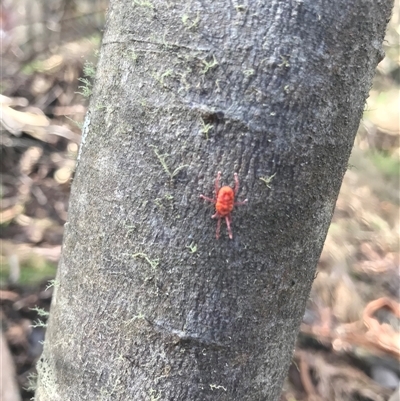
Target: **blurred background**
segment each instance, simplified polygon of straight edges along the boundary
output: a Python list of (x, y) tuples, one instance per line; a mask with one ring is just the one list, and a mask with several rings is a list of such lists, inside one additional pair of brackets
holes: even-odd
[[(1, 71), (0, 194), (0, 298), (2, 327), (0, 342), (0, 401), (30, 400), (33, 395), (36, 378), (35, 365), (41, 353), (57, 264), (60, 257), (63, 228), (67, 218), (69, 191), (80, 139), (80, 132), (91, 91), (108, 0), (55, 0), (47, 2), (39, 0), (1, 0), (0, 7)], [(399, 121), (400, 99), (400, 4), (398, 0), (389, 25), (384, 46), (386, 57), (379, 65), (359, 129), (323, 252), (282, 396), (281, 401), (331, 400), (347, 401), (400, 401), (396, 394), (400, 376), (400, 284), (399, 261), (400, 145)]]

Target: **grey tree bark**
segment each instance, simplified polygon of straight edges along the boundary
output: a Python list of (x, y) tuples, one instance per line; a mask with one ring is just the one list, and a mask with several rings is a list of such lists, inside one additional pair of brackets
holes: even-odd
[[(162, 0), (113, 0), (110, 5), (93, 96), (86, 119), (73, 189), (44, 352), (39, 364), (39, 385), (35, 400), (84, 400), (269, 401), (278, 400), (330, 220), (376, 65), (382, 58), (381, 46), (392, 5), (390, 0), (353, 0), (245, 1), (237, 3), (219, 0), (166, 1)], [(238, 199), (249, 198), (249, 204), (233, 211), (233, 241), (228, 238), (225, 225), (217, 242), (212, 207), (199, 199), (199, 193), (212, 197), (215, 175), (220, 169), (225, 185), (232, 185), (234, 171), (242, 181)]]

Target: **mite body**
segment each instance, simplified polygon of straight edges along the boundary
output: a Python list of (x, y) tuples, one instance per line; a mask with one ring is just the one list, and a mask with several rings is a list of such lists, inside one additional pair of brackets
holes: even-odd
[(231, 213), (234, 207), (234, 206), (243, 205), (247, 203), (247, 199), (241, 202), (235, 202), (235, 197), (239, 189), (239, 182), (238, 177), (236, 172), (234, 175), (235, 185), (234, 189), (228, 186), (224, 186), (220, 188), (220, 182), (221, 172), (218, 172), (215, 183), (215, 193), (216, 199), (212, 199), (203, 195), (200, 195), (201, 198), (215, 204), (216, 213), (210, 217), (218, 219), (217, 225), (216, 236), (217, 240), (219, 238), (220, 234), (221, 219), (225, 218), (226, 223), (229, 236), (231, 240), (233, 237), (231, 227), (232, 218)]
[(221, 217), (224, 217), (228, 215), (233, 209), (234, 205), (234, 201), (235, 195), (234, 191), (231, 187), (227, 186), (224, 186), (220, 188), (218, 192), (215, 206), (216, 210)]

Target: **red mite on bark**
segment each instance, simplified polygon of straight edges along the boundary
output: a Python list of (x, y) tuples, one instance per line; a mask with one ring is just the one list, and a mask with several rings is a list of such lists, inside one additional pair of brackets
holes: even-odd
[(218, 219), (217, 225), (216, 236), (217, 240), (219, 238), (220, 234), (221, 219), (225, 218), (226, 223), (229, 236), (231, 240), (233, 237), (231, 229), (231, 224), (232, 220), (231, 213), (235, 205), (236, 206), (243, 205), (247, 203), (247, 199), (241, 202), (235, 202), (235, 196), (237, 195), (239, 188), (239, 182), (237, 173), (234, 173), (235, 186), (233, 189), (228, 186), (224, 186), (220, 188), (220, 182), (221, 172), (218, 172), (215, 183), (215, 193), (216, 199), (212, 199), (203, 195), (199, 197), (214, 204), (215, 204), (216, 213), (210, 217)]

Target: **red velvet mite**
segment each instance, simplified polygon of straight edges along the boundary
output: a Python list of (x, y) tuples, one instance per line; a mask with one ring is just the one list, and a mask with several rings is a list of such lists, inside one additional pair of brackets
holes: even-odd
[(220, 188), (220, 182), (221, 172), (218, 172), (215, 183), (215, 193), (216, 199), (212, 199), (202, 195), (199, 197), (215, 204), (216, 213), (210, 217), (219, 219), (217, 223), (216, 238), (218, 239), (220, 235), (221, 218), (225, 218), (229, 237), (231, 240), (233, 237), (231, 229), (231, 224), (232, 220), (231, 213), (235, 205), (236, 206), (243, 205), (247, 203), (247, 199), (241, 202), (235, 202), (235, 196), (237, 195), (239, 188), (239, 182), (237, 173), (234, 173), (235, 186), (233, 190), (230, 186), (224, 186)]

